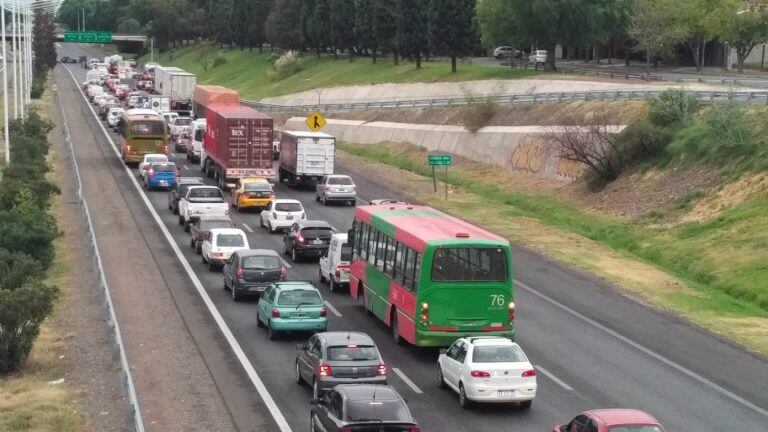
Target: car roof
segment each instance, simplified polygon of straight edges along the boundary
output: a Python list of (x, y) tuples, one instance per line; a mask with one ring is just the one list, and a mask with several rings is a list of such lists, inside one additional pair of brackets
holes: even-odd
[(293, 199), (277, 199), (272, 202), (276, 203), (297, 203), (301, 204), (301, 202), (297, 200)]
[(177, 179), (177, 183), (198, 183), (202, 184), (204, 180), (200, 177), (180, 177)]
[(280, 282), (274, 282), (275, 287), (281, 290), (303, 289), (310, 288), (319, 291), (311, 282), (303, 281), (284, 281)]
[(471, 337), (461, 338), (471, 344), (478, 346), (485, 346), (492, 345), (496, 346), (501, 345), (518, 345), (511, 340), (507, 338), (494, 336), (479, 336), (477, 337)]
[(279, 257), (279, 254), (275, 251), (271, 249), (250, 249), (246, 250), (241, 250), (237, 252), (241, 257), (250, 256), (260, 256), (267, 255), (272, 256)]
[(332, 234), (332, 239), (337, 239), (343, 242), (346, 242), (348, 239), (348, 233), (336, 233)]
[(318, 220), (305, 220), (303, 221), (299, 221), (298, 223), (300, 227), (305, 228), (333, 228), (329, 223), (324, 221)]
[(204, 188), (215, 189), (219, 190), (219, 188), (217, 186), (201, 184), (202, 185), (198, 185), (190, 187), (190, 189), (197, 189)]
[(658, 424), (658, 421), (650, 415), (642, 411), (634, 409), (601, 409), (597, 410), (592, 410), (585, 412), (591, 416), (597, 418), (604, 422), (608, 426), (618, 425), (643, 424)]
[(357, 344), (375, 345), (375, 343), (371, 337), (365, 333), (348, 331), (334, 331), (330, 332), (326, 332), (318, 333), (317, 336), (330, 344), (336, 345)]
[(402, 396), (392, 387), (388, 385), (362, 384), (339, 384), (334, 388), (348, 399), (361, 400), (372, 400), (375, 393), (376, 400), (387, 400), (392, 401), (399, 400), (403, 400)]
[(245, 237), (245, 233), (240, 229), (236, 228), (212, 228), (210, 231), (211, 234), (241, 234)]

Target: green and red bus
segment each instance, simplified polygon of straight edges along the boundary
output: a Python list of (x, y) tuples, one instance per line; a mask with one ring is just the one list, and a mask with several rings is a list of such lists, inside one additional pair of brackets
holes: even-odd
[(350, 236), (353, 256), (350, 268), (350, 295), (362, 302), (365, 309), (389, 325), (396, 342), (406, 341), (418, 346), (446, 346), (463, 336), (491, 335), (514, 338), (514, 305), (511, 251), (508, 241), (483, 229), (429, 207), (406, 204), (383, 204), (357, 207)]

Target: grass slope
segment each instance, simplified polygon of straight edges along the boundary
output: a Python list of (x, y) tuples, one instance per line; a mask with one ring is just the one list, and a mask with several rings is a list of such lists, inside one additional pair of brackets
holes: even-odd
[[(337, 61), (328, 57), (318, 58), (312, 54), (307, 54), (301, 57), (303, 71), (278, 81), (269, 76), (272, 68), (268, 58), (271, 53), (234, 49), (222, 49), (219, 54), (227, 61), (217, 67), (204, 71), (194, 46), (155, 56), (155, 62), (165, 65), (176, 66), (197, 75), (197, 83), (221, 85), (239, 91), (242, 98), (256, 100), (266, 97), (284, 95), (324, 87), (363, 84), (421, 82), (462, 81), (489, 79), (517, 79), (536, 75), (535, 71), (521, 70), (511, 70), (506, 68), (469, 64), (459, 64), (457, 74), (451, 74), (450, 63), (440, 62), (424, 62), (421, 70), (416, 69), (414, 64), (403, 60), (399, 66), (393, 66), (391, 58), (379, 59), (378, 64), (372, 64), (370, 58), (358, 58), (351, 63), (341, 55)], [(149, 62), (149, 56), (145, 56), (140, 59), (141, 63)]]

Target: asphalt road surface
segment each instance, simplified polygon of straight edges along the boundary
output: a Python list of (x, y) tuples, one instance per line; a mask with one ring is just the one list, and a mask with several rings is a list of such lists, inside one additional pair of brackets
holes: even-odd
[[(714, 432), (726, 431), (763, 432), (768, 418), (768, 361), (718, 338), (664, 312), (652, 309), (616, 292), (611, 286), (525, 249), (514, 247), (518, 341), (538, 370), (539, 394), (530, 411), (504, 405), (476, 407), (470, 410), (460, 410), (455, 393), (438, 389), (435, 383), (436, 350), (394, 345), (387, 326), (370, 316), (345, 292), (331, 293), (318, 280), (316, 262), (289, 263), (288, 280), (311, 280), (317, 285), (330, 305), (329, 329), (365, 331), (375, 339), (386, 362), (400, 373), (390, 372), (389, 382), (408, 399), (413, 414), (426, 431), (548, 431), (557, 422), (565, 422), (584, 409), (619, 407), (644, 409), (658, 418), (669, 431)], [(189, 238), (167, 207), (167, 192), (152, 192), (146, 194), (208, 293), (293, 431), (308, 431), (310, 388), (293, 384), (296, 345), (306, 340), (304, 335), (290, 335), (277, 341), (269, 341), (264, 331), (255, 327), (255, 301), (235, 303), (223, 288), (221, 272), (211, 273), (189, 246)], [(315, 202), (313, 190), (293, 190), (282, 184), (275, 187), (278, 197), (301, 199), (309, 218), (326, 220), (342, 232), (350, 227), (355, 209), (345, 206), (325, 207)], [(258, 213), (236, 213), (233, 208), (232, 220), (247, 233), (251, 246), (283, 251), (282, 235), (270, 234), (259, 227)], [(399, 198), (402, 194), (367, 178), (361, 167), (339, 166), (337, 172), (351, 174), (358, 185), (359, 202), (376, 198)], [(198, 165), (189, 164), (183, 155), (171, 154), (184, 176), (202, 176)], [(80, 45), (64, 44), (58, 55), (77, 56), (88, 53)], [(123, 173), (126, 194), (136, 194), (129, 178)], [(71, 67), (78, 81), (84, 80), (84, 70)], [(95, 117), (81, 127), (98, 130)], [(86, 105), (81, 97), (64, 103)], [(100, 137), (104, 146), (112, 145), (104, 135)], [(119, 136), (109, 131), (112, 140), (119, 142)], [(167, 240), (157, 237), (158, 246)], [(122, 164), (115, 158), (109, 164)]]

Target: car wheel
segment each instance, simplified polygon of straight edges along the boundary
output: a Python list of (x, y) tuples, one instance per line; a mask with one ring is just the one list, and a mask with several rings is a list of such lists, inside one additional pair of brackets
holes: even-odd
[(195, 242), (195, 250), (196, 254), (202, 254), (202, 250), (201, 245), (199, 242)]
[(230, 287), (232, 294), (232, 298), (234, 302), (240, 302), (243, 298), (243, 296), (236, 287), (234, 284), (232, 287)]
[(351, 206), (355, 207), (356, 205), (356, 200), (351, 200), (350, 203)]
[(438, 362), (437, 371), (437, 384), (438, 388), (443, 389), (447, 388), (447, 386), (445, 382), (441, 367), (440, 366)]
[(262, 328), (264, 327), (264, 325), (260, 318), (258, 307), (257, 306), (256, 315), (257, 327)]
[(179, 214), (179, 210), (177, 205), (173, 204), (175, 205), (172, 205), (172, 212), (174, 215), (178, 215)]
[(273, 329), (270, 322), (269, 324), (268, 322), (268, 336), (270, 340), (276, 340), (278, 337), (278, 331)]
[(196, 249), (196, 241), (194, 237), (191, 237), (190, 240), (190, 247), (194, 249)]
[(336, 292), (337, 290), (337, 285), (334, 281), (334, 280), (333, 276), (330, 276), (328, 280), (329, 280), (329, 291), (332, 292)]
[(313, 383), (312, 387), (313, 391), (313, 398), (318, 399), (321, 397), (320, 393), (320, 389), (319, 384), (316, 379), (312, 381), (314, 382)]
[(298, 360), (295, 365), (295, 382), (300, 385), (303, 384), (303, 379), (300, 372)]
[(168, 209), (172, 211), (173, 211), (173, 207), (172, 202), (169, 198), (168, 205)]
[(315, 198), (316, 202), (319, 202), (320, 200), (319, 194), (316, 191), (316, 196)]
[(212, 272), (214, 272), (215, 271), (217, 266), (216, 265), (213, 260), (208, 260), (208, 270)]
[(241, 212), (241, 208), (239, 202), (239, 197), (236, 201), (235, 205), (234, 205), (237, 211), (237, 212)]
[(263, 217), (261, 217), (259, 218), (260, 222), (260, 227), (262, 228), (266, 228), (266, 226), (265, 226)]
[(524, 401), (520, 403), (520, 408), (523, 409), (530, 409), (532, 405), (533, 400), (527, 400), (529, 401)]
[(203, 264), (206, 264), (207, 262), (206, 258), (204, 254), (201, 254), (201, 259)]
[(471, 402), (467, 397), (464, 388), (463, 384), (459, 383), (459, 403), (462, 409), (467, 409), (471, 407)]
[(180, 215), (179, 214), (178, 220), (178, 224), (180, 225), (184, 225), (185, 221), (184, 222), (184, 217)]
[(291, 251), (291, 256), (292, 262), (296, 263), (298, 261), (298, 257), (296, 253), (295, 246)]
[(319, 268), (318, 274), (319, 272), (319, 278), (320, 282), (326, 282), (326, 278), (324, 277), (322, 272), (322, 268)]
[(271, 222), (272, 221), (268, 222), (268, 230), (270, 233), (274, 233), (276, 230), (273, 226)]
[(392, 332), (393, 340), (395, 344), (399, 345), (402, 343), (402, 339), (400, 334), (399, 332), (399, 328), (397, 316), (397, 311), (395, 310), (393, 314), (391, 326)]

